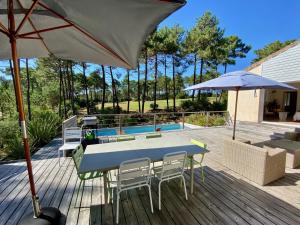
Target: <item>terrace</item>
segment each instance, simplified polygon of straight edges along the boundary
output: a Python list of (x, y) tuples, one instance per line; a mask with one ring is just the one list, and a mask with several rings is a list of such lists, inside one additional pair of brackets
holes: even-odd
[[(225, 127), (213, 127), (204, 129), (190, 130), (182, 130), (174, 132), (164, 133), (162, 138), (169, 136), (176, 138), (194, 138), (202, 140), (208, 144), (209, 153), (205, 155), (204, 161), (206, 177), (205, 184), (200, 180), (198, 168), (195, 173), (195, 190), (193, 195), (188, 193), (188, 202), (184, 198), (184, 194), (174, 180), (162, 187), (162, 211), (158, 210), (157, 182), (153, 180), (152, 191), (154, 207), (154, 214), (151, 213), (147, 190), (145, 189), (128, 191), (128, 196), (123, 195), (120, 207), (120, 224), (264, 224), (300, 224), (300, 169), (286, 169), (284, 177), (265, 186), (260, 186), (244, 178), (223, 166), (222, 159), (223, 138), (231, 137), (232, 129)], [(72, 158), (65, 158), (60, 168), (57, 162), (57, 149), (61, 144), (61, 139), (56, 139), (33, 155), (33, 166), (35, 181), (42, 206), (57, 206), (65, 216), (62, 221), (69, 225), (82, 224), (115, 224), (115, 203), (104, 205), (103, 186), (103, 179), (97, 179), (87, 182), (76, 203), (75, 197), (79, 182)], [(18, 224), (23, 215), (32, 210), (26, 167), (24, 162), (0, 165), (0, 225)], [(245, 123), (240, 123), (237, 132), (237, 137), (257, 142), (265, 141), (275, 134), (277, 135), (294, 129), (265, 124)], [(190, 172), (186, 171), (185, 175), (189, 189)]]

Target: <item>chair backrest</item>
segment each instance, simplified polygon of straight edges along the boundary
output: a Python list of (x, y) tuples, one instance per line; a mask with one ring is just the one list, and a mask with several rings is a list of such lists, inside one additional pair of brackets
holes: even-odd
[(82, 129), (79, 127), (68, 127), (70, 128), (65, 128), (64, 133), (64, 143), (69, 142), (80, 142), (82, 138)]
[(119, 168), (118, 179), (118, 184), (122, 187), (138, 185), (139, 183), (148, 182), (151, 176), (150, 163), (151, 160), (148, 158), (137, 158), (139, 159), (128, 160), (121, 163)]
[(204, 143), (198, 140), (192, 139), (191, 138), (191, 143), (192, 143), (204, 149), (207, 149), (207, 144)]
[(78, 146), (72, 153), (72, 157), (77, 171), (78, 172), (82, 158), (84, 153), (83, 146), (82, 145)]
[[(200, 147), (206, 150), (207, 150), (207, 144), (204, 143), (200, 141), (193, 139), (191, 139), (191, 143)], [(202, 163), (204, 158), (204, 154), (202, 154), (202, 156), (199, 162), (200, 163)]]
[(188, 152), (182, 151), (178, 151), (180, 152), (169, 153), (164, 156), (163, 161), (161, 177), (170, 177), (178, 175), (182, 175), (184, 171), (185, 164), (187, 153)]

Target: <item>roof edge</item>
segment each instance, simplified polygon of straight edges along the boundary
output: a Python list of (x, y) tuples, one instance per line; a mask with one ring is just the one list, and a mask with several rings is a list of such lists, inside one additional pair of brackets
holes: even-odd
[(256, 67), (260, 66), (261, 64), (275, 57), (291, 48), (296, 46), (300, 44), (300, 39), (296, 40), (290, 44), (279, 50), (273, 53), (257, 62), (256, 62), (249, 66), (244, 69), (247, 71), (249, 71), (255, 68)]

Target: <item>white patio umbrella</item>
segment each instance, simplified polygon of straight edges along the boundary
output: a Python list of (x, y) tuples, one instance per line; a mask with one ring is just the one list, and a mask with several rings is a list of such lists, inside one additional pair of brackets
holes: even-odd
[(263, 77), (256, 74), (245, 71), (237, 71), (233, 72), (227, 73), (217, 78), (201, 83), (191, 86), (184, 90), (232, 90), (236, 91), (235, 108), (234, 119), (233, 134), (232, 139), (235, 140), (236, 122), (237, 109), (238, 101), (238, 97), (239, 91), (243, 90), (266, 89), (276, 89), (293, 90), (297, 90), (295, 87)]
[(18, 106), (23, 139), (30, 186), (33, 203), (34, 217), (41, 219), (33, 221), (27, 218), (26, 224), (48, 224), (40, 222), (46, 214), (49, 224), (56, 224), (60, 213), (53, 208), (41, 210), (35, 188), (25, 121), (18, 63), (18, 58), (28, 58), (45, 57), (51, 54), (62, 59), (69, 59), (127, 68), (132, 68), (136, 66), (139, 52), (146, 38), (164, 18), (185, 4), (185, 0), (91, 0), (85, 1), (71, 0), (0, 0), (0, 59), (12, 59), (14, 68), (16, 97)]

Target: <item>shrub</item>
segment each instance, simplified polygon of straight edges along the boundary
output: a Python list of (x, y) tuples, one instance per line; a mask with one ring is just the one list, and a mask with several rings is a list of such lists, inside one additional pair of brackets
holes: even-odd
[(181, 104), (181, 108), (185, 111), (206, 111), (210, 110), (211, 103), (209, 102), (207, 97), (202, 97), (198, 100), (193, 101), (191, 100), (183, 101)]
[(212, 103), (210, 109), (211, 107), (211, 111), (222, 111), (226, 110), (227, 104), (227, 102), (218, 102), (216, 101)]
[(37, 147), (43, 146), (44, 145), (51, 141), (51, 139), (55, 137), (57, 135), (58, 129), (60, 126), (61, 120), (58, 115), (52, 112), (48, 111), (42, 111), (40, 112), (34, 112), (32, 117), (33, 119), (28, 124), (28, 131), (32, 145), (32, 146)]
[(191, 115), (186, 117), (185, 121), (188, 123), (200, 126), (209, 126), (207, 127), (216, 126), (220, 126), (224, 125), (226, 121), (224, 116), (216, 114), (207, 116), (206, 114), (193, 114)]
[(6, 121), (1, 121), (0, 124), (0, 149), (6, 153), (4, 154), (10, 157), (10, 158), (17, 159), (24, 158), (24, 152), (22, 142), (21, 133), (18, 124), (17, 120), (13, 121), (14, 120), (8, 120)]
[(155, 104), (155, 106), (153, 102), (152, 104), (151, 102), (150, 107), (153, 111), (155, 107), (155, 109), (158, 109), (158, 104)]

